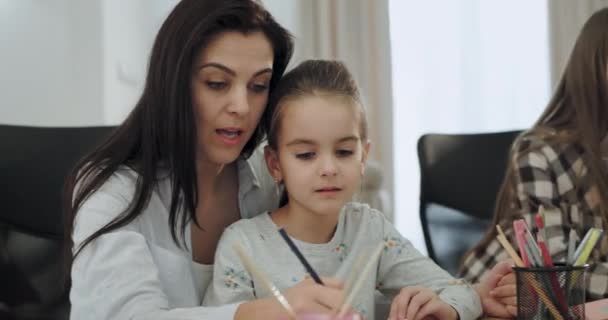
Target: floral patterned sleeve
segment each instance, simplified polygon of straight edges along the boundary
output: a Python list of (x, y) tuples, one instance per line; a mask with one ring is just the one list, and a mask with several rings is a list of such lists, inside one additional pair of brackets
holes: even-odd
[[(203, 302), (203, 306), (218, 306), (232, 303), (252, 300), (256, 298), (255, 291), (251, 277), (233, 248), (233, 243), (237, 243), (246, 246), (246, 243), (234, 228), (229, 227), (224, 232), (220, 240), (216, 250), (213, 274), (213, 278), (207, 289)], [(250, 251), (246, 248), (245, 251)]]

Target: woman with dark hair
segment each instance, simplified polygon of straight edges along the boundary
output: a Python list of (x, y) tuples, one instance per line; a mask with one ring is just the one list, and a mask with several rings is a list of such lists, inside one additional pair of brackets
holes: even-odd
[[(570, 230), (574, 229), (580, 238), (592, 227), (608, 229), (608, 7), (593, 14), (585, 24), (576, 42), (561, 80), (548, 106), (534, 126), (519, 136), (512, 147), (511, 156), (504, 181), (498, 196), (493, 225), (500, 225), (509, 237), (513, 238), (512, 221), (523, 217), (530, 226), (534, 226), (533, 218), (542, 205), (545, 212), (545, 230), (553, 261), (565, 261)], [(476, 282), (498, 262), (507, 258), (507, 254), (497, 242), (495, 230), (493, 226), (481, 242), (467, 254), (461, 272), (464, 277)], [(604, 237), (602, 244), (596, 247), (590, 260), (589, 276), (587, 280), (587, 298), (591, 300), (608, 297), (608, 237)]]
[[(269, 93), (276, 85), (291, 58), (293, 46), (291, 37), (258, 2), (251, 0), (182, 0), (172, 11), (160, 29), (152, 50), (146, 82), (142, 96), (128, 117), (105, 142), (81, 161), (68, 179), (65, 192), (66, 224), (70, 243), (66, 246), (71, 260), (71, 319), (262, 319), (283, 309), (276, 299), (265, 299), (213, 308), (200, 307), (201, 301), (212, 274), (213, 259), (219, 237), (226, 226), (241, 218), (276, 209), (279, 202), (274, 182), (266, 172), (260, 152), (255, 150), (265, 133), (266, 106)], [(325, 288), (307, 279), (282, 293), (296, 311), (329, 311), (339, 306), (343, 295), (338, 283), (329, 279)]]

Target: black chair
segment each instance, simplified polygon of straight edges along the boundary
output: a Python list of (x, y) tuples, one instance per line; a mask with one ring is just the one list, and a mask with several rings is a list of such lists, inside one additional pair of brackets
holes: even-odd
[(65, 177), (78, 160), (87, 152), (91, 150), (111, 131), (113, 127), (54, 128), (0, 125), (0, 319), (45, 319), (52, 320), (69, 318), (69, 306), (68, 293), (64, 285), (64, 263), (63, 250), (64, 232), (61, 197)]
[(505, 173), (510, 148), (514, 140), (521, 131), (509, 131), (509, 132), (474, 134), (425, 134), (418, 140), (418, 154), (421, 172), (420, 217), (425, 241), (429, 256), (437, 263), (452, 274), (456, 274), (463, 255), (479, 241), (491, 223), (494, 210), (495, 200)]

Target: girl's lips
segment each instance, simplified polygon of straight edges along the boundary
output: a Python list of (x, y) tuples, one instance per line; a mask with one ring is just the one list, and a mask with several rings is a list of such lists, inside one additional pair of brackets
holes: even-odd
[(335, 187), (327, 187), (329, 188), (325, 188), (317, 189), (315, 192), (321, 195), (328, 196), (333, 196), (340, 192), (342, 189)]
[(335, 187), (325, 187), (327, 188), (322, 188), (315, 191), (320, 192), (324, 192), (335, 191), (339, 191), (342, 189)]

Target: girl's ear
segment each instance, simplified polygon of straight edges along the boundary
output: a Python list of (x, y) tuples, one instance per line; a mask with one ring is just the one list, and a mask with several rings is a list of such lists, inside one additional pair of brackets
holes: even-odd
[(371, 143), (368, 139), (363, 145), (362, 155), (361, 166), (361, 176), (363, 176), (365, 172), (366, 163), (370, 148), (371, 148)]
[(283, 179), (282, 173), (278, 159), (278, 153), (273, 148), (268, 145), (264, 146), (264, 156), (268, 171), (273, 178), (277, 182), (281, 182)]

